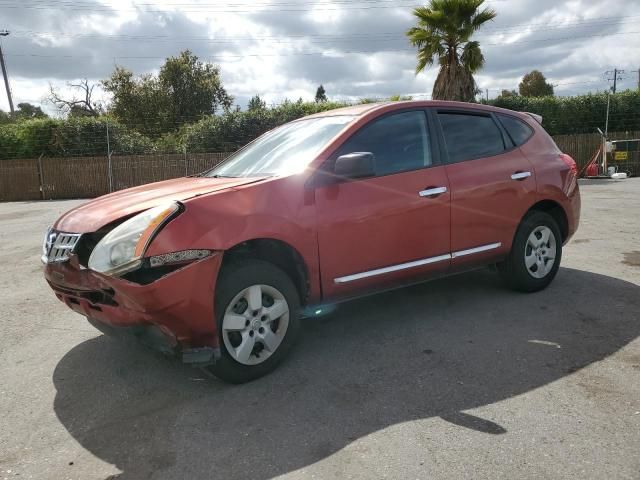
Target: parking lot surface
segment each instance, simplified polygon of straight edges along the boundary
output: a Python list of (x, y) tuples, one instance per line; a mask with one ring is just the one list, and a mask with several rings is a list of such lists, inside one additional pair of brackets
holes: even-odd
[(58, 216), (81, 201), (0, 203), (0, 419), (0, 479), (181, 479), (309, 478), (406, 479), (517, 478), (640, 479), (640, 178), (621, 182), (601, 181), (582, 184), (583, 208), (580, 230), (566, 247), (558, 277), (546, 291), (528, 295), (504, 290), (496, 273), (486, 269), (345, 304), (330, 315), (305, 321), (299, 344), (287, 361), (273, 374), (247, 385), (230, 386), (134, 345), (102, 336), (82, 318), (57, 301), (43, 279), (39, 257), (43, 232)]

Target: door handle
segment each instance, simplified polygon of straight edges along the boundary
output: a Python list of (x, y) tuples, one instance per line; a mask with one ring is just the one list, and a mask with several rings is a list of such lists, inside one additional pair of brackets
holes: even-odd
[(419, 196), (424, 198), (425, 197), (433, 197), (447, 192), (447, 187), (431, 187), (419, 192)]
[(527, 171), (523, 172), (517, 172), (511, 175), (511, 179), (521, 181), (519, 180), (523, 180), (531, 176), (532, 175), (530, 171)]

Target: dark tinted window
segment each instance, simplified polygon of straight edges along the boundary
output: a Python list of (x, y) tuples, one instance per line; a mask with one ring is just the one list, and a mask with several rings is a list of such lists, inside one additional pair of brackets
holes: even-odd
[(387, 116), (368, 124), (352, 136), (340, 149), (338, 155), (360, 152), (371, 152), (375, 156), (376, 175), (384, 175), (417, 169), (431, 165), (432, 160), (425, 113), (421, 111), (412, 111)]
[(523, 144), (532, 136), (533, 132), (531, 128), (522, 121), (510, 116), (504, 115), (498, 115), (499, 120), (516, 146), (519, 146)]
[(499, 154), (505, 150), (502, 133), (494, 121), (490, 116), (459, 113), (440, 112), (438, 115), (443, 131), (450, 162), (456, 162)]

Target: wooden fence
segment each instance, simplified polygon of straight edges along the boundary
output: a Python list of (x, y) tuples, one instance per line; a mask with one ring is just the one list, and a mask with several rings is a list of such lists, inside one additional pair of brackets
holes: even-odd
[[(106, 194), (110, 191), (109, 170), (109, 162), (106, 156), (98, 157), (75, 157), (5, 160), (0, 160), (0, 201), (48, 200), (52, 199), (91, 198)], [(111, 156), (111, 182), (114, 191), (153, 182), (200, 173), (219, 163), (230, 154), (217, 152), (197, 154), (164, 154), (117, 156)]]
[[(107, 156), (99, 157), (76, 157), (0, 160), (0, 201), (17, 201), (49, 199), (93, 198), (110, 192), (109, 164)], [(111, 156), (111, 181), (113, 191), (148, 183), (199, 173), (217, 164), (229, 155), (228, 153), (207, 153), (195, 154), (159, 154), (120, 156)], [(596, 134), (580, 134), (578, 135), (564, 135), (553, 137), (560, 149), (575, 158), (580, 168), (588, 162), (600, 144), (600, 136)], [(625, 162), (611, 162), (610, 165), (618, 165), (622, 171), (628, 171), (637, 176), (640, 175), (640, 160), (636, 152)], [(611, 140), (640, 138), (640, 132), (610, 133)]]
[[(570, 155), (576, 160), (579, 170), (588, 163), (601, 144), (601, 137), (598, 133), (590, 134), (561, 135), (553, 137), (560, 150)], [(637, 153), (634, 155), (630, 155), (628, 161), (616, 161), (609, 157), (608, 165), (612, 166), (618, 166), (621, 171), (629, 172), (635, 176), (640, 176), (640, 160)], [(609, 133), (609, 140), (640, 139), (640, 131), (635, 132)]]

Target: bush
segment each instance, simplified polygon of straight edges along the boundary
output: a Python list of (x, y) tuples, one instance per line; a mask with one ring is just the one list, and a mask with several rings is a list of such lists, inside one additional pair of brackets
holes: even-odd
[(234, 151), (266, 132), (280, 125), (308, 115), (347, 106), (343, 103), (327, 102), (312, 103), (288, 102), (269, 108), (262, 108), (241, 112), (229, 112), (219, 116), (213, 116), (207, 117), (191, 125), (183, 127), (178, 134), (180, 147), (190, 152)]
[[(488, 102), (492, 105), (517, 111), (523, 111), (543, 115), (543, 124), (550, 135), (589, 133), (594, 133), (599, 126), (603, 131), (605, 127), (607, 104), (607, 93), (602, 93), (570, 97), (542, 97), (502, 96)], [(631, 90), (611, 95), (609, 126), (609, 132), (620, 132), (636, 130), (640, 130), (640, 93)]]
[(0, 159), (15, 158), (36, 158), (42, 156), (49, 157), (72, 156), (86, 156), (107, 155), (107, 124), (109, 129), (109, 148), (115, 154), (135, 154), (151, 151), (154, 147), (151, 140), (136, 132), (131, 131), (113, 120), (105, 117), (71, 117), (67, 119), (38, 119), (26, 120), (0, 126)]

